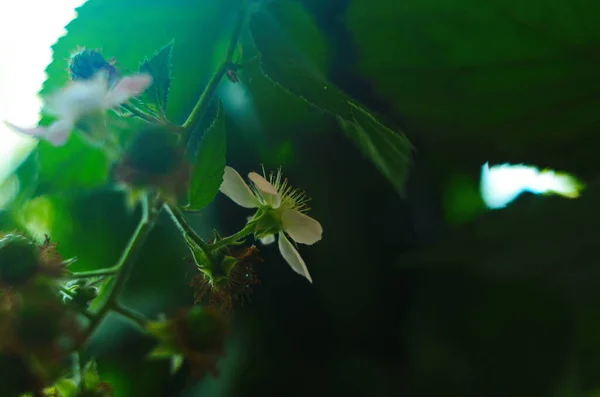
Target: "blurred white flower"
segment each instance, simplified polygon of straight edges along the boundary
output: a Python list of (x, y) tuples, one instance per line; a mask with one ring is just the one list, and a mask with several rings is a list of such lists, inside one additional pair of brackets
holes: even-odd
[(71, 132), (76, 126), (78, 122), (87, 116), (103, 112), (116, 107), (126, 102), (131, 98), (139, 95), (147, 89), (153, 81), (149, 74), (139, 74), (125, 77), (116, 82), (113, 87), (109, 87), (106, 73), (98, 73), (95, 77), (89, 80), (73, 81), (57, 92), (45, 99), (44, 112), (58, 119), (47, 127), (24, 128), (5, 122), (8, 127), (20, 133), (47, 141), (55, 146), (63, 146), (67, 141)]

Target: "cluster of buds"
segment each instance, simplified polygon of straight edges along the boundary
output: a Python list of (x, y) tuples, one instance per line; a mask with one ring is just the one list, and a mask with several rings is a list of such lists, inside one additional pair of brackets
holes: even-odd
[(60, 280), (69, 273), (67, 267), (73, 260), (63, 261), (48, 237), (41, 245), (23, 234), (9, 233), (0, 237), (0, 367), (8, 366), (10, 370), (0, 370), (0, 375), (3, 385), (10, 385), (6, 395), (19, 395), (26, 392), (35, 391), (50, 385), (60, 376), (70, 353), (83, 337), (83, 326), (77, 313), (63, 304), (60, 295)]

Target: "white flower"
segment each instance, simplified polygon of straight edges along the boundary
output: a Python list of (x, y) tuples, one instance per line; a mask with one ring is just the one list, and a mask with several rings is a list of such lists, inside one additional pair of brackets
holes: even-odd
[(280, 170), (275, 176), (271, 175), (269, 180), (253, 171), (248, 175), (253, 187), (248, 186), (238, 172), (230, 167), (226, 167), (220, 190), (237, 204), (246, 208), (257, 208), (261, 209), (258, 222), (264, 219), (269, 226), (261, 236), (261, 241), (273, 239), (274, 233), (278, 234), (278, 247), (283, 257), (292, 268), (292, 269), (312, 282), (311, 278), (305, 263), (294, 246), (285, 235), (286, 232), (295, 242), (308, 245), (312, 245), (322, 238), (322, 227), (319, 222), (305, 214), (308, 209), (306, 204), (307, 200), (304, 194), (288, 185), (286, 180), (282, 180), (282, 176)]
[(20, 133), (48, 141), (55, 146), (61, 146), (65, 144), (78, 121), (88, 115), (108, 110), (126, 102), (131, 98), (139, 95), (147, 89), (153, 81), (149, 74), (138, 74), (122, 78), (110, 88), (106, 73), (98, 73), (91, 80), (74, 81), (44, 100), (44, 112), (57, 117), (57, 120), (47, 127), (24, 128), (5, 122), (8, 127)]

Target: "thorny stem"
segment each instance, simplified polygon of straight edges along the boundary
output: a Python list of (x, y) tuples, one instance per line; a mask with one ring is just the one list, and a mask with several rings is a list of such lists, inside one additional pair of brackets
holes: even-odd
[(225, 75), (227, 71), (232, 65), (232, 58), (238, 43), (246, 18), (247, 5), (240, 12), (239, 16), (226, 53), (225, 57), (218, 66), (216, 71), (212, 76), (187, 119), (182, 126), (184, 129), (184, 135), (185, 141), (189, 149), (191, 139), (193, 131), (199, 122), (204, 116), (209, 106), (212, 97), (222, 79)]
[(212, 244), (213, 250), (217, 250), (228, 245), (233, 245), (237, 243), (252, 233), (255, 229), (255, 225), (249, 222), (244, 228), (237, 232), (229, 236), (220, 239), (216, 241)]
[(158, 119), (152, 116), (147, 114), (139, 109), (133, 105), (125, 103), (120, 106), (132, 114), (148, 122), (153, 123), (157, 123)]
[(155, 223), (158, 217), (162, 204), (157, 197), (152, 198), (152, 202), (148, 203), (148, 195), (142, 201), (142, 217), (135, 231), (117, 264), (112, 269), (116, 271), (116, 277), (114, 283), (107, 299), (97, 313), (93, 314), (85, 336), (78, 346), (79, 349), (88, 340), (108, 312), (115, 309), (118, 305), (118, 297), (128, 278), (131, 270), (140, 251)]

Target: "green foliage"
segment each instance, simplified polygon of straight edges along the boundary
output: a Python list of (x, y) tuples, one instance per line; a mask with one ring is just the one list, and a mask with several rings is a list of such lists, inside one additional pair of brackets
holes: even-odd
[(153, 83), (136, 101), (148, 110), (162, 119), (166, 119), (166, 114), (169, 91), (171, 85), (172, 53), (174, 41), (172, 41), (166, 45), (155, 53), (152, 57), (145, 59), (138, 68), (138, 72), (143, 73), (149, 73), (153, 78)]
[(597, 29), (600, 12), (598, 3), (585, 0), (570, 1), (552, 0), (485, 2), (470, 0), (449, 1), (445, 0), (351, 0), (345, 20), (356, 46), (357, 69), (371, 84), (380, 98), (390, 105), (390, 111), (402, 117), (407, 129), (417, 131), (422, 142), (436, 152), (431, 161), (432, 165), (442, 171), (450, 164), (472, 170), (487, 161), (535, 164), (539, 166), (593, 174), (598, 167), (595, 147), (598, 143), (597, 125), (600, 120), (600, 103), (596, 94), (600, 88), (594, 52), (598, 35)]
[[(166, 95), (169, 94), (169, 110), (165, 116), (180, 123), (186, 117), (203, 85), (213, 72), (213, 65), (204, 60), (215, 51), (221, 32), (228, 27), (229, 13), (241, 6), (236, 0), (214, 1), (200, 1), (192, 4), (187, 0), (164, 1), (160, 0), (130, 0), (125, 10), (121, 0), (90, 0), (78, 9), (78, 17), (67, 26), (67, 34), (59, 39), (53, 47), (53, 60), (46, 70), (48, 77), (41, 91), (42, 96), (48, 95), (63, 86), (69, 78), (65, 68), (73, 50), (79, 46), (90, 48), (101, 48), (105, 58), (116, 58), (116, 67), (125, 75), (138, 68), (150, 72), (155, 79), (155, 83), (143, 99), (149, 102), (148, 107), (161, 116), (166, 112)], [(40, 194), (102, 187), (107, 182), (109, 167), (108, 159), (102, 152), (88, 146), (78, 136), (74, 135), (64, 147), (55, 148), (44, 142), (40, 142), (38, 147), (40, 166)], [(44, 118), (40, 123), (45, 126), (51, 122), (51, 118)], [(123, 12), (135, 8), (145, 10), (142, 12)], [(180, 51), (173, 51), (174, 41)]]
[(261, 57), (261, 65), (264, 73), (278, 85), (293, 95), (300, 97), (316, 108), (336, 117), (349, 139), (354, 142), (364, 155), (372, 161), (399, 193), (403, 191), (410, 160), (411, 145), (401, 133), (395, 132), (382, 124), (367, 110), (327, 80), (324, 72), (314, 65), (326, 56), (326, 47), (320, 33), (309, 16), (299, 3), (283, 1), (270, 3), (267, 10), (259, 11), (252, 15), (250, 26), (254, 42)]
[(37, 148), (39, 167), (38, 187), (37, 194), (42, 194), (59, 191), (64, 193), (71, 192), (75, 190), (96, 188), (102, 186), (107, 182), (109, 173), (109, 160), (104, 152), (87, 144), (78, 134), (72, 134), (68, 142), (64, 146), (55, 147), (44, 141), (40, 141)]
[(223, 179), (223, 175), (226, 164), (226, 132), (225, 117), (223, 113), (222, 106), (219, 104), (215, 118), (202, 137), (196, 157), (189, 188), (189, 202), (187, 209), (198, 210), (209, 204), (214, 198), (218, 192)]

